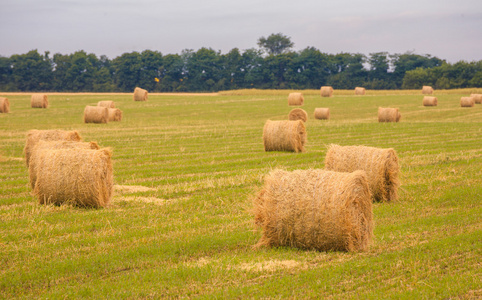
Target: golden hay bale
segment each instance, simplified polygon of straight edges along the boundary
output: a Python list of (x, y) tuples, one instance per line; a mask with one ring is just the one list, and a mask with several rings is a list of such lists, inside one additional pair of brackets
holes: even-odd
[(355, 95), (365, 95), (366, 91), (365, 88), (361, 87), (356, 87), (355, 90)]
[(302, 94), (303, 93), (290, 93), (288, 97), (288, 105), (291, 106), (302, 106), (304, 102), (304, 98)]
[(264, 126), (263, 133), (264, 151), (285, 151), (304, 152), (304, 145), (307, 140), (306, 128), (302, 120), (292, 121), (274, 121), (268, 120)]
[(33, 193), (38, 197), (40, 204), (60, 204), (69, 203), (80, 206), (93, 207), (105, 207), (109, 202), (111, 198), (113, 190), (113, 174), (111, 157), (112, 153), (109, 149), (94, 150), (86, 149), (40, 149), (35, 152), (36, 159), (35, 163), (37, 167), (35, 187)]
[(299, 120), (303, 120), (301, 121), (306, 122), (308, 119), (308, 115), (306, 111), (300, 108), (296, 108), (291, 110), (288, 116), (289, 120), (294, 121)]
[(320, 88), (321, 96), (322, 97), (332, 97), (333, 95), (334, 90), (333, 89), (331, 86), (323, 86)]
[(100, 148), (96, 142), (88, 142), (66, 141), (49, 141), (39, 140), (37, 144), (33, 147), (29, 162), (29, 179), (31, 187), (34, 188), (36, 181), (37, 168), (36, 159), (37, 154), (38, 150), (47, 149), (84, 149), (99, 150)]
[(461, 107), (473, 107), (475, 104), (475, 99), (472, 97), (461, 97), (460, 103)]
[(147, 90), (137, 87), (136, 87), (134, 91), (134, 95), (133, 97), (134, 101), (147, 101), (148, 97), (148, 93)]
[(434, 90), (431, 86), (423, 86), (422, 89), (422, 94), (433, 94)]
[(2, 97), (0, 97), (0, 113), (9, 113), (10, 111), (10, 104), (8, 98)]
[(47, 95), (43, 94), (33, 94), (31, 97), (31, 107), (34, 108), (47, 108), (49, 103), (48, 104), (48, 99)]
[(97, 106), (111, 108), (115, 108), (115, 104), (114, 101), (99, 101), (97, 104)]
[(285, 246), (322, 251), (350, 251), (363, 250), (370, 244), (373, 233), (373, 217), (370, 193), (365, 171), (358, 171), (351, 173), (345, 173), (316, 169), (312, 170), (298, 170), (291, 172), (280, 170), (275, 170), (265, 177), (263, 188), (254, 200), (254, 210), (255, 224), (263, 230), (263, 234), (257, 246), (267, 246), (272, 247)]
[(25, 161), (28, 168), (29, 165), (29, 161), (32, 154), (33, 149), (37, 143), (41, 140), (46, 141), (71, 141), (80, 142), (81, 138), (78, 132), (76, 131), (52, 130), (31, 130), (27, 132), (26, 143), (24, 149), (25, 157)]
[(401, 119), (401, 115), (398, 108), (385, 108), (379, 107), (378, 110), (378, 122), (397, 122)]
[(108, 121), (121, 121), (122, 119), (122, 112), (120, 109), (116, 108), (108, 108)]
[(108, 109), (107, 107), (95, 106), (86, 106), (84, 110), (84, 123), (107, 123), (109, 120), (109, 114)]
[(382, 202), (389, 201), (394, 201), (398, 199), (398, 189), (400, 185), (399, 178), (399, 167), (398, 158), (395, 150), (391, 148), (385, 149), (362, 146), (348, 146), (330, 145), (325, 160), (325, 169), (340, 172), (352, 172), (358, 170), (363, 170), (366, 172), (371, 192), (374, 200)]
[(438, 102), (437, 97), (428, 96), (424, 96), (423, 101), (423, 106), (437, 106), (438, 104)]
[(314, 113), (314, 118), (317, 119), (324, 120), (328, 120), (330, 115), (330, 113), (329, 108), (315, 108)]
[(471, 94), (470, 98), (471, 97), (475, 98), (474, 99), (475, 104), (482, 104), (482, 94)]

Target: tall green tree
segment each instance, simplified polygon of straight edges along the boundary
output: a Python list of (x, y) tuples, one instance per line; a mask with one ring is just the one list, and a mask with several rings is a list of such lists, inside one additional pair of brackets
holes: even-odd
[(24, 91), (46, 91), (51, 88), (52, 74), (52, 63), (49, 57), (49, 52), (47, 52), (43, 55), (39, 54), (37, 50), (32, 50), (27, 53), (19, 55), (14, 55), (10, 57), (12, 82), (15, 86), (17, 90)]
[(281, 33), (272, 34), (266, 38), (261, 36), (258, 40), (258, 46), (262, 48), (270, 55), (278, 55), (289, 51), (295, 44), (291, 41), (290, 37), (286, 36)]

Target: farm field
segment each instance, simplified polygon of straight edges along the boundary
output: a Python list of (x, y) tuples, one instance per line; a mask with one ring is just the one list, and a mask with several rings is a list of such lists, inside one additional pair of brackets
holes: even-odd
[[(305, 153), (264, 152), (262, 134), (265, 120), (285, 120), (293, 107), (286, 104), (289, 91), (229, 91), (216, 94), (149, 94), (148, 102), (134, 102), (131, 94), (49, 94), (49, 109), (30, 109), (30, 94), (0, 94), (9, 98), (11, 114), (0, 114), (0, 299), (25, 298), (127, 298), (131, 299), (170, 298), (307, 298), (330, 299), (386, 298), (409, 299), (482, 299), (482, 104), (469, 108), (460, 108), (460, 98), (482, 89), (435, 91), (439, 103), (437, 107), (423, 107), (421, 91), (368, 91), (366, 96), (354, 96), (352, 91), (336, 91), (333, 98), (320, 98), (318, 91), (302, 91), (305, 99), (302, 108), (310, 115), (306, 125), (308, 140)], [(364, 252), (320, 252), (286, 248), (254, 248), (262, 233), (254, 228), (252, 200), (263, 184), (263, 177), (276, 167), (287, 170), (323, 168), (328, 144), (359, 145), (396, 149), (400, 164), (400, 199), (395, 203), (373, 203), (374, 238), (370, 247)], [(113, 150), (115, 192), (110, 206), (103, 209), (88, 209), (69, 206), (40, 205), (31, 194), (23, 153), (27, 131), (33, 129), (54, 129), (77, 130), (85, 141), (94, 141)], [(84, 107), (103, 100), (113, 100), (123, 112), (123, 121), (104, 124), (83, 124), (82, 119)], [(400, 123), (377, 123), (378, 106), (399, 108), (402, 116)], [(330, 107), (330, 121), (314, 120), (315, 107)]]

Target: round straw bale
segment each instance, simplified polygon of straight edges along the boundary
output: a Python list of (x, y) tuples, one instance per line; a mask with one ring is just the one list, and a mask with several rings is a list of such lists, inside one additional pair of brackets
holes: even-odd
[(333, 89), (331, 86), (323, 86), (320, 88), (321, 96), (322, 97), (332, 97), (333, 95), (334, 90)]
[(33, 94), (31, 97), (31, 107), (34, 108), (47, 108), (49, 104), (47, 95), (43, 94)]
[(302, 120), (292, 121), (273, 121), (269, 120), (264, 124), (263, 137), (264, 147), (265, 151), (285, 151), (304, 152), (304, 145), (307, 140), (306, 128)]
[(428, 96), (424, 96), (423, 101), (423, 106), (437, 106), (438, 104), (438, 102), (437, 97)]
[(291, 106), (302, 106), (304, 102), (304, 98), (302, 94), (303, 93), (290, 93), (288, 97), (288, 105)]
[(471, 97), (475, 98), (474, 99), (475, 104), (482, 104), (482, 94), (471, 94), (470, 98)]
[(398, 199), (398, 189), (400, 185), (399, 178), (399, 167), (398, 158), (395, 150), (391, 148), (385, 149), (362, 146), (341, 146), (332, 144), (329, 147), (325, 160), (325, 169), (340, 172), (352, 172), (356, 170), (363, 170), (366, 172), (370, 188), (374, 201), (384, 202), (387, 201), (394, 201)]
[(434, 90), (431, 86), (423, 86), (422, 89), (422, 94), (433, 94)]
[(36, 161), (37, 157), (36, 153), (41, 149), (87, 149), (96, 150), (101, 149), (96, 142), (88, 142), (66, 141), (49, 141), (39, 140), (37, 144), (34, 147), (30, 157), (29, 164), (29, 179), (31, 187), (34, 188), (36, 182), (37, 166)]
[(461, 97), (460, 103), (461, 107), (473, 107), (475, 104), (475, 99), (472, 97)]
[(10, 111), (10, 104), (8, 98), (2, 97), (0, 97), (0, 113), (9, 113)]
[(116, 108), (108, 108), (108, 121), (121, 121), (122, 119), (122, 112), (120, 109)]
[(401, 119), (401, 115), (398, 108), (385, 108), (379, 107), (378, 110), (378, 122), (397, 122)]
[(315, 108), (314, 113), (314, 118), (317, 119), (324, 120), (328, 120), (330, 115), (330, 111), (329, 108)]
[(133, 95), (134, 101), (147, 101), (148, 97), (148, 93), (147, 90), (137, 87), (136, 87), (134, 91), (134, 97)]
[(113, 174), (111, 157), (112, 153), (109, 149), (94, 150), (84, 149), (40, 149), (36, 152), (37, 178), (33, 194), (38, 197), (40, 204), (60, 204), (69, 203), (80, 206), (93, 207), (105, 207), (109, 202), (111, 198), (113, 190)]
[(373, 218), (371, 198), (365, 171), (356, 171), (352, 173), (345, 173), (316, 169), (317, 170), (298, 170), (291, 172), (280, 170), (275, 170), (265, 177), (263, 189), (259, 193), (253, 202), (254, 206), (255, 224), (263, 230), (262, 237), (256, 246), (267, 246), (272, 247), (285, 246), (322, 251), (353, 251), (366, 249), (372, 240), (373, 230)]
[(29, 161), (34, 147), (40, 140), (47, 141), (73, 141), (77, 142), (81, 141), (81, 137), (77, 131), (52, 130), (30, 130), (27, 134), (26, 143), (24, 149), (26, 165), (29, 166)]
[(305, 123), (308, 119), (308, 115), (306, 111), (300, 108), (296, 108), (291, 110), (288, 116), (289, 120), (295, 121), (297, 120), (301, 120)]
[(84, 123), (107, 123), (109, 119), (109, 114), (108, 109), (107, 107), (95, 106), (86, 106), (84, 110)]
[(115, 104), (114, 101), (99, 101), (97, 104), (97, 106), (105, 107), (110, 108), (115, 108)]
[(361, 87), (356, 87), (355, 90), (355, 95), (365, 95), (366, 91), (365, 88)]

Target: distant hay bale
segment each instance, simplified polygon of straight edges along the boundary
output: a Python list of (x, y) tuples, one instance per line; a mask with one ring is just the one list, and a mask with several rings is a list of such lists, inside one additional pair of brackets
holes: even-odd
[(107, 107), (95, 106), (86, 106), (84, 110), (84, 123), (107, 123), (109, 120), (109, 114), (108, 109)]
[(265, 177), (263, 189), (259, 192), (253, 202), (254, 208), (255, 225), (263, 230), (262, 237), (256, 246), (264, 246), (273, 247), (284, 246), (322, 251), (354, 251), (366, 249), (372, 240), (373, 230), (373, 222), (372, 203), (366, 173), (362, 171), (356, 171), (352, 173), (345, 173), (316, 169), (317, 170), (298, 170), (291, 172), (280, 170), (274, 170)]
[(422, 89), (422, 94), (433, 94), (434, 90), (431, 86), (423, 86)]
[(378, 110), (378, 122), (397, 122), (401, 119), (401, 115), (398, 108), (385, 108), (379, 107)]
[(97, 106), (111, 108), (115, 108), (115, 104), (114, 101), (99, 101), (97, 104)]
[(437, 106), (438, 104), (438, 102), (437, 97), (428, 96), (424, 96), (423, 101), (423, 106)]
[(265, 151), (285, 151), (304, 152), (304, 146), (307, 140), (306, 128), (302, 120), (292, 121), (273, 121), (269, 120), (264, 124), (263, 137), (264, 147)]
[(303, 93), (290, 93), (288, 97), (288, 105), (291, 106), (302, 106), (304, 102), (304, 98), (302, 94)]
[(475, 99), (472, 97), (461, 97), (460, 103), (461, 107), (473, 107), (475, 104)]
[(303, 120), (301, 121), (306, 122), (308, 119), (308, 115), (306, 111), (300, 108), (296, 108), (291, 110), (288, 116), (289, 120), (294, 121), (299, 120)]
[(26, 143), (24, 149), (25, 157), (25, 161), (28, 168), (29, 162), (32, 151), (36, 144), (41, 140), (46, 141), (69, 141), (80, 142), (81, 138), (78, 132), (76, 131), (52, 130), (31, 130), (27, 132)]
[(320, 88), (321, 96), (322, 97), (332, 97), (333, 95), (334, 90), (333, 89), (331, 86), (323, 86)]
[(10, 104), (8, 98), (2, 97), (0, 97), (0, 113), (9, 113), (10, 111)]
[(31, 97), (31, 107), (34, 108), (47, 108), (49, 104), (47, 95), (43, 94), (33, 94)]
[(121, 121), (122, 119), (122, 112), (120, 109), (116, 108), (108, 108), (108, 121)]
[(374, 201), (384, 202), (389, 201), (394, 201), (398, 199), (398, 189), (400, 185), (399, 178), (399, 169), (398, 157), (394, 149), (390, 148), (386, 149), (362, 146), (341, 146), (332, 144), (329, 147), (325, 160), (325, 169), (340, 172), (352, 172), (358, 170), (363, 170), (366, 172), (370, 188)]
[(330, 111), (329, 108), (315, 108), (314, 113), (314, 118), (317, 119), (324, 120), (328, 120), (330, 115)]
[(134, 101), (147, 101), (148, 99), (148, 94), (147, 90), (137, 87), (136, 87), (134, 91), (134, 97), (133, 95)]
[(36, 181), (33, 193), (38, 199), (40, 204), (54, 204), (58, 205), (68, 203), (79, 206), (92, 207), (105, 207), (109, 203), (112, 196), (113, 188), (113, 174), (111, 157), (112, 153), (107, 149), (96, 150), (84, 149), (40, 149), (35, 152), (36, 159), (35, 163), (37, 167), (36, 177)]
[(355, 90), (355, 95), (365, 95), (366, 91), (365, 88), (361, 87), (356, 87)]
[(475, 98), (474, 99), (474, 103), (477, 104), (482, 104), (482, 94), (471, 94), (470, 98), (471, 97)]
[(66, 141), (49, 141), (39, 140), (37, 144), (33, 148), (29, 161), (29, 179), (32, 189), (34, 188), (36, 181), (37, 168), (36, 159), (37, 154), (38, 150), (53, 149), (87, 149), (96, 150), (101, 149), (96, 142), (88, 142)]

